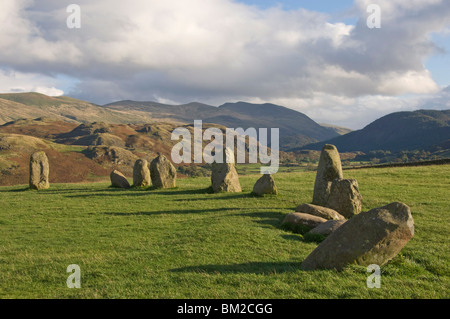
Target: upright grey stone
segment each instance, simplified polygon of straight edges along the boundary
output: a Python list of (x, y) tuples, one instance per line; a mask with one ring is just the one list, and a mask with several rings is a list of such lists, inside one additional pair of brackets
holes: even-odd
[(151, 185), (151, 179), (149, 165), (147, 160), (143, 159), (138, 159), (135, 163), (133, 170), (133, 186), (138, 187), (143, 187)]
[(30, 172), (29, 185), (31, 189), (40, 190), (47, 189), (50, 187), (49, 180), (49, 165), (48, 158), (45, 152), (39, 151), (32, 154), (30, 158)]
[(338, 178), (343, 179), (342, 167), (341, 163), (340, 156), (337, 149), (334, 145), (327, 144), (323, 147), (320, 158), (315, 182), (313, 200), (313, 204), (321, 206), (325, 206), (330, 192), (331, 185), (334, 179)]
[(357, 181), (353, 179), (337, 179), (333, 181), (330, 192), (327, 202), (326, 207), (330, 208), (338, 212), (346, 218), (348, 219), (360, 213), (362, 209), (362, 197), (359, 191), (359, 187)]
[(253, 194), (260, 196), (262, 196), (266, 194), (270, 195), (274, 195), (278, 194), (278, 192), (273, 176), (269, 174), (264, 174), (255, 184), (253, 190)]
[[(223, 163), (218, 163), (214, 162), (212, 165), (212, 171), (211, 178), (212, 188), (214, 193), (225, 192), (241, 192), (242, 190), (240, 184), (238, 175), (235, 167), (234, 158), (234, 154), (232, 150), (227, 149), (224, 151), (225, 157)], [(229, 163), (227, 163), (227, 158), (228, 160)]]
[(328, 236), (303, 262), (300, 267), (304, 270), (329, 269), (334, 269), (341, 270), (347, 265), (355, 263), (364, 266), (374, 264), (382, 266), (395, 257), (414, 235), (414, 221), (409, 207), (403, 203), (395, 202), (386, 206), (373, 209), (368, 212), (364, 212), (355, 216), (346, 222)]
[(164, 155), (159, 153), (157, 158), (152, 161), (150, 167), (151, 178), (153, 186), (157, 188), (176, 188), (176, 182), (177, 172), (174, 166)]

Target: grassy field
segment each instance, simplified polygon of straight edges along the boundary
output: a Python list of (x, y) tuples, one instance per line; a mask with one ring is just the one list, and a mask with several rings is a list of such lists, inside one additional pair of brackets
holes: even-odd
[[(250, 193), (258, 175), (241, 176), (242, 194), (208, 194), (209, 178), (193, 178), (179, 180), (177, 190), (120, 190), (109, 188), (107, 183), (85, 184), (55, 184), (48, 190), (39, 192), (27, 190), (25, 186), (0, 188), (0, 298), (276, 298), (449, 298), (449, 261), (450, 165), (439, 166), (352, 170), (344, 172), (346, 178), (357, 178), (364, 201), (364, 211), (399, 200), (411, 206), (415, 223), (416, 235), (395, 259), (382, 268), (381, 289), (368, 289), (366, 285), (367, 274), (365, 266), (350, 266), (341, 272), (327, 270), (307, 272), (299, 270), (299, 265), (318, 244), (279, 228), (281, 220), (299, 204), (311, 201), (315, 172), (280, 173), (274, 176), (281, 195), (260, 198), (252, 197)], [(71, 263), (81, 266), (82, 289), (68, 289), (66, 285), (67, 274), (66, 269)]]

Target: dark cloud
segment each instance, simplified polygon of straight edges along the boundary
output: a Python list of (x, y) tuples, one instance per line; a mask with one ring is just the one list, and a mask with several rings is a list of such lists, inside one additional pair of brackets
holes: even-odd
[[(423, 64), (423, 59), (436, 50), (436, 46), (430, 39), (430, 34), (448, 27), (450, 19), (450, 6), (443, 0), (412, 0), (406, 6), (404, 1), (378, 1), (356, 0), (354, 10), (361, 15), (355, 26), (339, 23), (329, 23), (330, 18), (325, 14), (303, 10), (288, 11), (277, 8), (263, 10), (228, 0), (151, 1), (141, 0), (121, 1), (117, 0), (77, 1), (82, 10), (82, 28), (74, 30), (66, 27), (66, 4), (53, 0), (32, 1), (24, 0), (3, 0), (0, 6), (0, 18), (9, 22), (0, 31), (0, 68), (41, 77), (44, 84), (54, 89), (54, 80), (59, 75), (66, 75), (79, 80), (66, 94), (101, 104), (120, 99), (151, 100), (167, 100), (184, 103), (194, 100), (218, 105), (226, 101), (239, 100), (273, 102), (282, 101), (284, 105), (317, 114), (329, 114), (331, 110), (347, 113), (356, 108), (372, 113), (363, 102), (367, 97), (392, 96), (409, 93), (426, 94), (438, 91), (438, 87)], [(382, 10), (382, 29), (369, 29), (366, 24), (367, 4), (378, 3)], [(5, 78), (0, 89), (9, 90)]]

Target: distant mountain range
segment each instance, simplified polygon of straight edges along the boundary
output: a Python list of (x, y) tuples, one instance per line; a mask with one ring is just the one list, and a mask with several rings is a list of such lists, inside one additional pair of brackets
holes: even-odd
[[(204, 124), (208, 123), (233, 128), (279, 128), (281, 151), (320, 150), (325, 143), (335, 144), (341, 152), (384, 150), (394, 151), (424, 149), (435, 147), (447, 147), (450, 143), (450, 110), (443, 111), (423, 110), (412, 112), (398, 112), (387, 115), (373, 122), (361, 130), (351, 132), (347, 129), (326, 124), (320, 125), (304, 114), (288, 108), (272, 104), (253, 104), (242, 102), (224, 104), (218, 107), (195, 102), (183, 105), (170, 105), (153, 102), (121, 101), (102, 106), (68, 97), (51, 97), (37, 93), (19, 93), (15, 94), (0, 94), (0, 124), (21, 119), (50, 118), (60, 121), (76, 124), (99, 122), (110, 124), (144, 124), (167, 123), (174, 127), (191, 124), (196, 120), (202, 120)], [(96, 144), (113, 137), (103, 134), (101, 138)], [(85, 139), (98, 138), (95, 136), (90, 136)]]
[(191, 103), (183, 105), (169, 105), (153, 102), (120, 101), (102, 106), (67, 97), (50, 97), (37, 93), (18, 93), (16, 94), (0, 94), (0, 124), (25, 118), (53, 117), (59, 120), (78, 123), (104, 122), (110, 124), (137, 124), (161, 122), (184, 124), (191, 124), (195, 120), (201, 120), (205, 123), (213, 123), (232, 128), (279, 128), (281, 149), (293, 148), (339, 136), (337, 128), (321, 126), (304, 114), (294, 110), (272, 104), (253, 104), (241, 102), (235, 103), (227, 103), (221, 106), (217, 107), (199, 103)]
[(361, 130), (351, 132), (347, 134), (325, 141), (305, 146), (299, 149), (320, 150), (324, 144), (331, 144), (336, 145), (339, 150), (345, 152), (358, 151), (367, 152), (375, 150), (388, 150), (394, 152), (405, 150), (426, 150), (435, 147), (448, 147), (450, 140), (450, 110), (439, 111), (433, 110), (420, 110), (412, 112), (398, 112), (387, 115), (373, 122)]
[(290, 148), (302, 146), (314, 142), (321, 141), (335, 137), (339, 135), (337, 128), (321, 126), (304, 114), (288, 108), (272, 104), (252, 104), (243, 102), (233, 103), (227, 103), (217, 107), (207, 105), (199, 103), (192, 103), (184, 105), (174, 106), (150, 102), (121, 101), (105, 105), (105, 108), (123, 112), (139, 112), (154, 119), (170, 119), (184, 123), (193, 123), (194, 120), (203, 120), (204, 123), (213, 123), (222, 125), (231, 128), (236, 128), (240, 127), (246, 129), (252, 127), (257, 129), (262, 128), (280, 128), (280, 141), (281, 149), (285, 150)]

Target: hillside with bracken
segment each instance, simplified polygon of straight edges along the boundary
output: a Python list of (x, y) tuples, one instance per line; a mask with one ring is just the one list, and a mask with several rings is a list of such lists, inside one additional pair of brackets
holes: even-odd
[[(131, 177), (135, 160), (142, 158), (151, 161), (160, 153), (171, 159), (172, 147), (180, 141), (171, 139), (172, 131), (179, 125), (171, 123), (133, 124), (107, 124), (103, 122), (98, 122), (81, 124), (71, 123), (52, 118), (40, 118), (31, 120), (17, 120), (0, 126), (0, 186), (28, 183), (29, 165), (30, 154), (38, 150), (45, 151), (49, 157), (50, 167), (50, 181), (54, 183), (75, 183), (80, 182), (106, 180), (113, 169), (118, 169), (126, 175)], [(225, 132), (226, 128), (220, 125), (204, 123), (203, 130), (213, 127), (217, 128)], [(191, 142), (193, 146), (194, 125), (183, 125), (190, 132), (192, 137)], [(210, 142), (203, 140), (203, 147)], [(248, 150), (248, 140), (246, 140), (246, 150)], [(181, 166), (191, 166), (182, 162)], [(281, 151), (281, 157), (286, 155)]]

